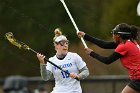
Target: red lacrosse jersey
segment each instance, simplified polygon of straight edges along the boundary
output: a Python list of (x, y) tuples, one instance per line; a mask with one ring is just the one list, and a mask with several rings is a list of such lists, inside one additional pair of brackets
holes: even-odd
[(129, 41), (131, 40), (128, 40), (124, 43), (120, 43), (115, 50), (115, 52), (119, 53), (124, 56), (121, 58), (120, 59), (123, 66), (128, 69), (129, 75), (131, 80), (134, 79), (140, 79), (140, 50), (139, 45), (135, 42), (136, 43)]

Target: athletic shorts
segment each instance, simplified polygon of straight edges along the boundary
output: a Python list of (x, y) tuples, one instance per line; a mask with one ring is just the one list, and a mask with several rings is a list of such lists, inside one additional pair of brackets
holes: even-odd
[(139, 92), (140, 92), (140, 79), (136, 80), (131, 80), (128, 85), (130, 87)]

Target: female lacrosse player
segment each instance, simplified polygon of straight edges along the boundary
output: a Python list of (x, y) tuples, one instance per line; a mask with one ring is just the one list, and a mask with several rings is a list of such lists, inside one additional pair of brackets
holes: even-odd
[(128, 69), (129, 75), (131, 80), (129, 84), (123, 89), (121, 93), (140, 93), (140, 51), (139, 46), (136, 41), (135, 38), (137, 35), (136, 33), (134, 35), (134, 30), (136, 31), (136, 29), (132, 29), (135, 26), (129, 26), (128, 24), (122, 23), (121, 23), (114, 28), (112, 32), (113, 36), (114, 42), (108, 42), (108, 45), (106, 42), (101, 44), (102, 43), (97, 42), (98, 41), (102, 41), (100, 39), (92, 38), (91, 36), (87, 35), (83, 32), (79, 32), (78, 35), (79, 37), (84, 36), (84, 40), (85, 39), (89, 41), (92, 41), (93, 43), (96, 41), (96, 42), (97, 45), (103, 48), (111, 49), (115, 49), (115, 50), (110, 56), (106, 57), (104, 57), (94, 52), (92, 49), (88, 48), (85, 49), (86, 53), (103, 63), (108, 64), (109, 64), (117, 60), (118, 59), (120, 59), (123, 66)]
[(74, 78), (78, 78), (80, 80), (85, 78), (89, 75), (89, 71), (87, 67), (85, 62), (82, 59), (77, 53), (68, 52), (69, 41), (67, 40), (66, 36), (62, 35), (62, 32), (58, 29), (56, 29), (55, 32), (55, 36), (53, 40), (54, 42), (54, 46), (56, 51), (56, 55), (52, 56), (54, 57), (49, 58), (49, 61), (51, 61), (59, 66), (71, 74), (69, 75), (60, 70), (56, 67), (52, 65), (48, 62), (46, 65), (44, 61), (45, 56), (39, 53), (37, 54), (37, 58), (38, 58), (40, 63), (41, 75), (44, 80), (49, 80), (52, 74), (54, 74), (53, 75), (55, 79), (55, 87), (54, 87), (52, 92), (50, 93), (82, 93), (82, 90), (80, 85), (80, 81), (79, 81)]

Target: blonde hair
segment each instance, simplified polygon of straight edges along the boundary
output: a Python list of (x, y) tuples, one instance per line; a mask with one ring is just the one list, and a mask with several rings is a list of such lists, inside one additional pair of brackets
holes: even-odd
[(60, 28), (56, 28), (54, 31), (55, 36), (54, 36), (53, 40), (54, 42), (57, 37), (62, 35), (61, 29)]

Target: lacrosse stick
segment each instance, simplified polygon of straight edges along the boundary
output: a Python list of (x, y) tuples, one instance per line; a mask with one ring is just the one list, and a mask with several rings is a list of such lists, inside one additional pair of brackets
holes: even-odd
[[(65, 9), (71, 20), (78, 34), (79, 30), (73, 18), (66, 5), (64, 1), (65, 0), (60, 0), (62, 3)], [(83, 38), (81, 36), (81, 40), (85, 48), (88, 48)]]
[[(12, 32), (9, 32), (5, 34), (6, 39), (12, 44), (19, 48), (19, 49), (23, 49), (28, 50), (36, 54), (39, 52), (37, 52), (24, 43), (19, 41), (15, 39)], [(44, 58), (45, 62), (48, 62), (59, 69), (63, 72), (69, 75), (71, 74), (65, 70), (62, 69), (62, 68), (50, 61), (46, 58)], [(78, 80), (80, 79), (76, 78), (74, 79)]]
[(139, 0), (137, 7), (137, 16), (140, 16), (140, 2)]

